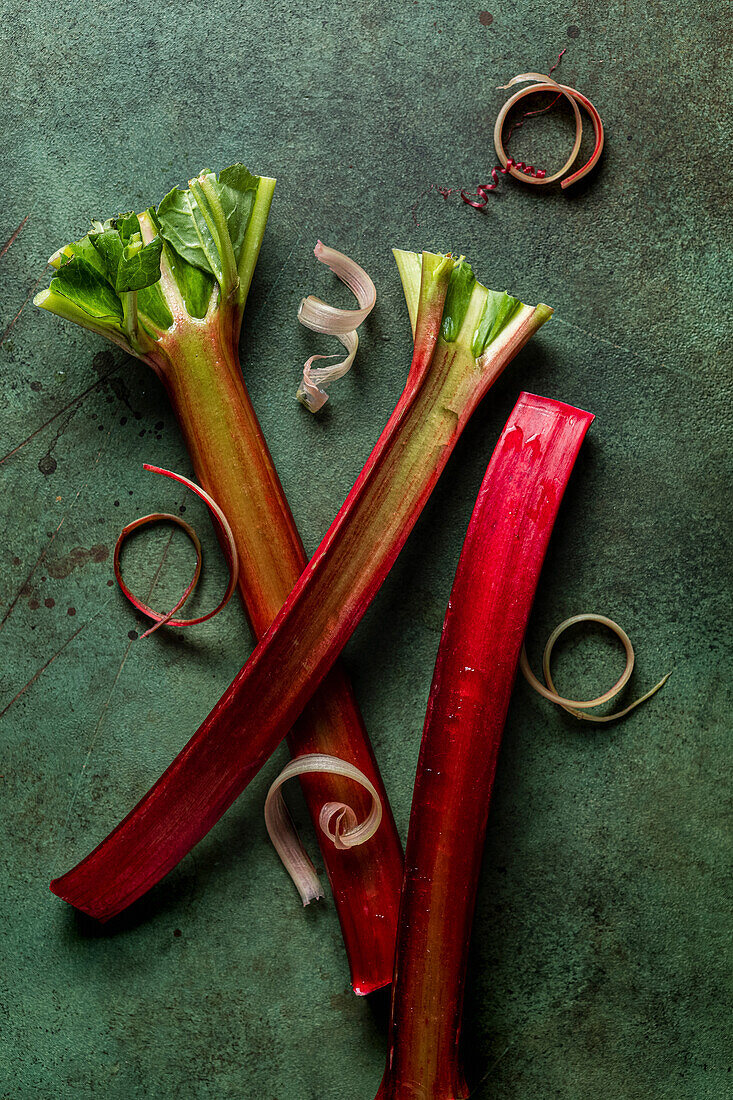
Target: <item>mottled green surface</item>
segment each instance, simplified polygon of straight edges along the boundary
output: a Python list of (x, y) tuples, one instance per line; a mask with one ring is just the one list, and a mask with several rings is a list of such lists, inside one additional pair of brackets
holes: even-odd
[[(48, 893), (48, 882), (96, 843), (169, 762), (239, 667), (251, 645), (238, 606), (192, 632), (133, 642), (134, 614), (111, 585), (110, 551), (121, 524), (152, 508), (185, 506), (206, 532), (210, 567), (199, 605), (215, 600), (225, 577), (204, 516), (177, 488), (140, 471), (143, 459), (186, 471), (187, 459), (160, 387), (145, 367), (27, 303), (48, 254), (86, 229), (88, 217), (146, 205), (202, 167), (240, 160), (280, 179), (242, 343), (245, 374), (308, 548), (314, 548), (358, 472), (401, 389), (411, 342), (390, 246), (464, 251), (482, 282), (556, 307), (556, 317), (516, 362), (470, 425), (413, 537), (346, 653), (403, 834), (442, 615), (473, 499), (499, 430), (521, 387), (585, 406), (597, 415), (558, 524), (531, 627), (533, 654), (557, 619), (585, 608), (606, 612), (624, 623), (639, 651), (634, 692), (675, 666), (665, 691), (622, 725), (590, 728), (573, 722), (518, 684), (507, 725), (481, 885), (467, 1008), (469, 1072), (478, 1100), (719, 1100), (731, 1094), (724, 991), (730, 988), (722, 812), (728, 755), (724, 544), (731, 424), (729, 397), (724, 397), (728, 222), (724, 207), (726, 16), (723, 6), (676, 2), (508, 2), (480, 18), (479, 3), (232, 3), (6, 3), (0, 28), (3, 159), (0, 241), (29, 219), (0, 262), (2, 455), (2, 518), (0, 585), (2, 632), (0, 1095), (7, 1098), (246, 1098), (250, 1100), (372, 1100), (382, 1070), (385, 1007), (352, 996), (332, 904), (304, 912), (264, 837), (262, 794), (284, 759), (280, 753), (207, 839), (132, 914), (102, 933)], [(503, 182), (484, 215), (430, 192), (430, 185), (472, 185), (487, 177), (498, 84), (522, 69), (544, 68), (568, 44), (559, 75), (591, 95), (608, 125), (602, 169), (574, 194), (551, 194)], [(293, 402), (299, 364), (311, 351), (332, 349), (294, 322), (303, 292), (349, 301), (310, 253), (318, 235), (365, 262), (380, 292), (354, 371), (318, 421)], [(574, 637), (558, 656), (559, 683), (580, 692), (607, 682), (620, 657), (603, 635)], [(527, 127), (513, 148), (550, 164), (570, 131), (562, 120)], [(146, 592), (167, 540), (164, 530), (129, 552), (129, 576)], [(155, 595), (163, 606), (191, 561), (176, 537)]]

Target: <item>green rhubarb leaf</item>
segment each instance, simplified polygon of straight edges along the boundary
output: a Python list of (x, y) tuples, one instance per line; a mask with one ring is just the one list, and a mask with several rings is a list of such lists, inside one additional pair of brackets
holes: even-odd
[(122, 304), (105, 277), (86, 260), (75, 254), (69, 261), (60, 267), (56, 276), (50, 284), (50, 291), (69, 300), (87, 315), (103, 322), (121, 322), (123, 315)]
[(486, 348), (500, 333), (521, 305), (518, 299), (511, 296), (506, 292), (498, 292), (489, 290), (482, 317), (474, 335), (472, 349), (474, 356), (479, 357)]
[(211, 297), (216, 281), (212, 275), (205, 272), (188, 262), (176, 252), (175, 248), (166, 243), (166, 255), (174, 278), (179, 288), (189, 315), (196, 318), (203, 318), (206, 314)]
[(92, 235), (88, 235), (78, 241), (70, 243), (63, 252), (62, 257), (62, 264), (64, 255), (79, 257), (100, 274), (103, 278), (107, 278), (107, 267), (104, 258), (95, 247), (92, 240)]
[[(191, 319), (205, 319), (211, 305), (227, 306), (237, 331), (263, 234), (275, 181), (253, 175), (244, 165), (237, 163), (217, 174), (207, 168), (184, 189), (174, 188), (157, 207), (140, 213), (128, 212), (103, 220), (93, 220), (89, 235), (58, 250), (48, 262), (59, 272), (51, 287), (34, 298), (39, 306), (99, 332), (113, 326), (112, 340), (126, 339), (136, 355), (146, 343), (145, 336), (157, 341), (181, 316), (181, 305), (176, 286)], [(218, 282), (222, 291), (217, 303), (215, 292)]]
[(92, 233), (86, 238), (91, 244), (101, 266), (101, 272), (113, 288), (115, 287), (118, 269), (124, 246), (118, 231), (110, 227), (98, 233)]
[(158, 235), (162, 238), (166, 262), (179, 289), (189, 316), (201, 319), (206, 315), (216, 281), (212, 275), (191, 264), (182, 257), (171, 243), (165, 239), (157, 212), (153, 207), (146, 212)]
[(160, 260), (162, 249), (162, 240), (158, 237), (144, 245), (138, 232), (123, 249), (117, 271), (115, 287), (118, 294), (126, 292), (143, 290), (160, 280)]
[(445, 302), (441, 327), (441, 334), (446, 342), (454, 342), (457, 338), (468, 310), (476, 280), (471, 267), (462, 257), (452, 271)]
[(138, 216), (134, 211), (120, 215), (111, 221), (112, 227), (116, 229), (119, 233), (121, 240), (125, 243), (129, 242), (135, 234), (140, 234), (141, 232)]
[[(222, 257), (223, 245), (217, 239), (222, 219), (229, 238), (236, 265), (239, 262), (259, 183), (259, 177), (253, 176), (242, 164), (235, 164), (222, 171), (218, 179), (215, 173), (205, 170), (192, 182), (196, 190), (174, 188), (161, 202), (157, 210), (157, 218), (162, 236), (187, 263), (214, 277), (222, 284), (224, 267)], [(204, 180), (212, 192), (213, 198), (205, 196), (198, 185)]]
[[(100, 233), (90, 234), (89, 239), (101, 261), (103, 273), (118, 295), (122, 293), (141, 290), (157, 282), (160, 278), (160, 259), (162, 248), (162, 241), (158, 236), (147, 244), (143, 244), (137, 216), (127, 216), (127, 224), (120, 229), (110, 228)], [(126, 235), (127, 230), (131, 230), (133, 223), (139, 227), (130, 236)]]
[(147, 318), (157, 328), (164, 331), (170, 329), (173, 325), (173, 316), (167, 304), (159, 282), (137, 291), (138, 312), (141, 318)]
[(205, 219), (190, 189), (184, 190), (174, 187), (162, 201), (157, 210), (157, 216), (162, 236), (176, 251), (188, 263), (206, 273), (213, 275), (220, 281), (222, 277), (221, 258)]
[(259, 177), (253, 175), (244, 165), (237, 163), (222, 171), (219, 175), (220, 198), (226, 219), (237, 265), (240, 261), (246, 233), (251, 216), (259, 184)]

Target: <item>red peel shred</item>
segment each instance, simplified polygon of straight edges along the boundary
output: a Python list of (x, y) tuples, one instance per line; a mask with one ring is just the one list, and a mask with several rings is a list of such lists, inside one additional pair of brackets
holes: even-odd
[[(539, 73), (530, 72), (516, 75), (502, 88), (510, 88), (516, 84), (531, 81), (530, 86), (517, 92), (507, 100), (497, 118), (494, 130), (494, 141), (497, 154), (502, 164), (506, 167), (508, 160), (502, 141), (503, 125), (508, 113), (515, 104), (528, 95), (543, 91), (555, 91), (565, 96), (571, 104), (576, 120), (576, 136), (572, 151), (564, 166), (557, 172), (540, 180), (529, 178), (510, 168), (510, 173), (516, 178), (532, 183), (550, 183), (562, 178), (561, 186), (564, 190), (588, 174), (596, 164), (602, 152), (604, 141), (604, 129), (599, 114), (591, 102), (581, 93), (566, 85), (560, 84), (550, 77)], [(562, 179), (574, 163), (578, 153), (582, 136), (582, 122), (577, 104), (582, 105), (591, 117), (596, 139), (593, 153), (586, 164), (566, 179)]]
[[(514, 178), (533, 184), (547, 184), (561, 180), (561, 188), (566, 189), (586, 176), (593, 168), (600, 157), (604, 143), (604, 131), (602, 122), (596, 109), (587, 97), (571, 87), (560, 84), (551, 77), (567, 48), (560, 52), (556, 62), (549, 70), (548, 74), (531, 73), (519, 74), (501, 88), (507, 88), (529, 80), (533, 82), (530, 87), (521, 90), (510, 97), (504, 105), (496, 121), (494, 131), (494, 143), (500, 163), (491, 169), (492, 183), (479, 185), (476, 191), (477, 198), (473, 198), (462, 189), (460, 193), (464, 202), (475, 209), (483, 209), (488, 201), (488, 193), (496, 190), (499, 180), (499, 174), (511, 174)], [(504, 147), (504, 140), (509, 141), (514, 131), (522, 126), (527, 119), (546, 112), (556, 105), (561, 96), (565, 96), (572, 106), (576, 123), (576, 136), (570, 156), (563, 167), (552, 175), (548, 175), (546, 170), (538, 169), (508, 156)], [(511, 126), (505, 140), (502, 135), (506, 117), (513, 106), (526, 96), (545, 91), (556, 91), (557, 95), (546, 107), (533, 111), (524, 112), (521, 118)], [(594, 129), (596, 141), (593, 153), (586, 164), (566, 178), (562, 178), (571, 169), (577, 158), (582, 137), (582, 122), (577, 103), (582, 105), (590, 116)], [(450, 192), (439, 188), (445, 199)]]
[[(169, 470), (145, 463), (144, 469), (170, 478), (184, 485), (196, 494), (210, 509), (224, 537), (226, 554), (230, 572), (229, 580), (225, 594), (216, 608), (202, 616), (189, 619), (174, 619), (174, 615), (186, 602), (196, 587), (201, 573), (203, 556), (200, 541), (194, 529), (178, 516), (168, 513), (155, 513), (141, 517), (124, 527), (116, 542), (113, 558), (113, 567), (116, 580), (122, 592), (135, 608), (154, 621), (154, 625), (140, 636), (144, 639), (164, 625), (180, 627), (200, 624), (212, 618), (226, 606), (236, 589), (239, 571), (239, 564), (235, 541), (231, 528), (223, 512), (209, 494), (190, 479)], [(120, 563), (121, 548), (127, 537), (134, 531), (147, 524), (162, 521), (172, 522), (183, 529), (194, 544), (197, 560), (193, 576), (180, 599), (167, 613), (160, 613), (136, 597), (127, 586), (122, 577)]]

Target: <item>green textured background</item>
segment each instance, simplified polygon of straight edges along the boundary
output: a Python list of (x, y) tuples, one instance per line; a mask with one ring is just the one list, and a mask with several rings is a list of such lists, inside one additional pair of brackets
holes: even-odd
[[(696, 2), (492, 2), (490, 21), (478, 3), (199, 3), (6, 4), (2, 5), (2, 241), (29, 218), (0, 261), (2, 459), (1, 662), (0, 1094), (4, 1097), (244, 1097), (250, 1100), (372, 1100), (383, 1067), (385, 1000), (352, 996), (332, 903), (304, 912), (265, 838), (262, 796), (285, 758), (280, 753), (198, 849), (130, 914), (102, 932), (48, 893), (48, 882), (97, 843), (173, 757), (241, 665), (251, 644), (237, 604), (202, 628), (134, 642), (135, 614), (111, 585), (111, 548), (122, 524), (150, 509), (185, 507), (207, 537), (208, 571), (198, 606), (216, 599), (225, 575), (204, 513), (176, 487), (140, 471), (144, 459), (186, 472), (189, 464), (160, 387), (144, 366), (29, 304), (47, 256), (98, 216), (148, 204), (201, 168), (240, 160), (280, 181), (242, 337), (245, 375), (308, 549), (313, 550), (362, 465), (402, 388), (411, 340), (390, 246), (461, 250), (487, 284), (554, 305), (556, 316), (501, 380), (467, 430), (410, 542), (345, 654), (404, 835), (422, 722), (447, 595), (475, 494), (498, 433), (521, 387), (581, 405), (597, 415), (561, 512), (530, 629), (533, 658), (556, 620), (583, 609), (607, 612), (625, 625), (638, 649), (635, 694), (675, 667), (665, 691), (625, 722), (609, 728), (579, 725), (517, 684), (505, 735), (482, 875), (466, 1014), (470, 1073), (478, 1100), (717, 1099), (731, 1095), (725, 990), (730, 990), (723, 811), (727, 755), (725, 536), (731, 421), (723, 338), (730, 315), (724, 263), (730, 239), (721, 180), (725, 177), (725, 9)], [(567, 44), (559, 76), (589, 94), (608, 125), (602, 168), (573, 194), (548, 193), (504, 181), (483, 215), (428, 188), (477, 184), (493, 164), (489, 133), (503, 96), (494, 87), (522, 69), (544, 69)], [(302, 359), (329, 344), (295, 324), (298, 298), (311, 291), (346, 305), (348, 297), (310, 253), (318, 236), (364, 262), (380, 291), (353, 373), (335, 388), (329, 410), (314, 420), (292, 400)], [(129, 550), (129, 579), (146, 592), (168, 546), (153, 600), (164, 607), (191, 564), (187, 546), (161, 529)], [(558, 654), (558, 682), (580, 692), (606, 685), (621, 663), (615, 643), (590, 631), (570, 639)], [(571, 130), (562, 114), (527, 127), (511, 149), (555, 164)]]

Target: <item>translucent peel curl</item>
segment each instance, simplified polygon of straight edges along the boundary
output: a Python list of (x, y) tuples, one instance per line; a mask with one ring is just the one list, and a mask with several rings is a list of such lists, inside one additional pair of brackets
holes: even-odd
[[(589, 613), (572, 616), (560, 623), (549, 636), (543, 655), (543, 673), (545, 685), (539, 681), (530, 667), (525, 647), (523, 646), (520, 659), (520, 668), (525, 678), (532, 688), (545, 698), (582, 720), (603, 723), (623, 717), (660, 690), (672, 673), (667, 673), (656, 685), (625, 708), (612, 714), (599, 716), (583, 713), (585, 709), (593, 708), (614, 699), (628, 682), (634, 668), (635, 656), (632, 644), (626, 632), (614, 621), (603, 615)], [(550, 665), (553, 648), (561, 635), (570, 627), (581, 622), (597, 622), (609, 628), (622, 642), (626, 655), (626, 665), (620, 677), (612, 687), (595, 699), (583, 701), (569, 699), (558, 695), (552, 678)]]
[[(591, 117), (596, 139), (594, 151), (586, 164), (561, 182), (561, 188), (565, 189), (581, 179), (594, 168), (601, 154), (604, 143), (604, 128), (598, 112), (588, 98), (571, 87), (556, 82), (552, 77), (538, 73), (528, 72), (516, 76), (499, 88), (506, 89), (520, 83), (533, 82), (531, 86), (520, 90), (509, 98), (498, 115), (494, 129), (494, 142), (497, 155), (503, 167), (515, 178), (527, 183), (539, 185), (551, 183), (560, 179), (573, 167), (579, 151), (582, 137), (582, 121), (577, 103), (581, 104)], [(502, 134), (506, 117), (513, 106), (523, 98), (541, 91), (556, 92), (565, 96), (572, 106), (576, 124), (575, 140), (570, 156), (563, 167), (552, 175), (531, 175), (510, 164), (503, 145)]]
[(312, 368), (314, 360), (333, 358), (337, 356), (315, 355), (310, 357), (304, 366), (302, 381), (297, 392), (297, 399), (312, 412), (317, 412), (328, 401), (328, 395), (322, 387), (344, 376), (352, 366), (358, 346), (356, 330), (372, 310), (376, 300), (376, 290), (370, 277), (362, 268), (347, 256), (322, 244), (319, 239), (313, 253), (319, 261), (327, 265), (338, 278), (345, 283), (354, 294), (359, 304), (359, 309), (346, 310), (334, 307), (311, 295), (301, 301), (298, 311), (298, 320), (306, 327), (316, 332), (336, 336), (349, 353), (345, 359), (328, 367)]
[(281, 793), (283, 784), (295, 776), (316, 773), (329, 773), (352, 779), (366, 789), (372, 797), (372, 807), (366, 819), (360, 825), (352, 808), (341, 802), (327, 802), (322, 806), (319, 816), (319, 827), (337, 849), (345, 850), (364, 843), (371, 838), (378, 829), (382, 816), (382, 805), (377, 791), (366, 775), (352, 764), (331, 755), (314, 753), (297, 757), (286, 766), (270, 787), (264, 806), (265, 822), (270, 838), (299, 893), (304, 906), (324, 896), (318, 875), (297, 834)]
[[(184, 605), (197, 586), (203, 562), (203, 554), (200, 541), (194, 529), (178, 516), (168, 513), (155, 513), (135, 519), (121, 531), (114, 548), (113, 565), (116, 580), (123, 593), (135, 608), (154, 621), (155, 625), (142, 634), (140, 638), (145, 638), (164, 625), (180, 627), (200, 624), (215, 616), (227, 605), (236, 588), (239, 571), (239, 562), (233, 532), (223, 512), (210, 495), (198, 485), (182, 475), (150, 464), (144, 464), (143, 468), (170, 478), (184, 485), (196, 494), (210, 509), (225, 540), (225, 549), (230, 571), (228, 586), (222, 599), (215, 609), (200, 617), (189, 619), (178, 619), (172, 618)], [(193, 543), (197, 559), (193, 576), (180, 599), (166, 614), (158, 612), (136, 597), (127, 586), (122, 577), (120, 563), (122, 544), (132, 532), (148, 524), (162, 521), (172, 522), (184, 530)]]

